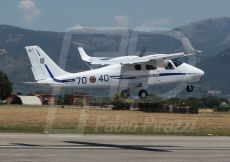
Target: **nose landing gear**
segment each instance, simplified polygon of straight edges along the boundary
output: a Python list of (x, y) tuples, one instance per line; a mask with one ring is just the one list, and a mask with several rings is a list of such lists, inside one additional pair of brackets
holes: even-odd
[(193, 92), (194, 87), (193, 86), (189, 84), (189, 85), (186, 86), (186, 88), (187, 92)]
[[(129, 89), (125, 89), (120, 92), (122, 98), (126, 99), (126, 98), (130, 97), (130, 90)], [(144, 99), (148, 96), (148, 92), (145, 90), (143, 89), (139, 91), (138, 95), (140, 99)]]

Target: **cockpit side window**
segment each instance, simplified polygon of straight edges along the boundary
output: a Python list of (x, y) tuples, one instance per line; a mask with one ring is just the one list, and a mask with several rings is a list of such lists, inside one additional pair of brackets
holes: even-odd
[(141, 69), (141, 65), (139, 64), (137, 64), (134, 66), (135, 70), (140, 71)]
[(170, 62), (166, 65), (165, 69), (168, 70), (174, 69), (174, 68), (171, 62)]
[(176, 68), (177, 67), (179, 66), (184, 63), (176, 59), (173, 59), (172, 61)]

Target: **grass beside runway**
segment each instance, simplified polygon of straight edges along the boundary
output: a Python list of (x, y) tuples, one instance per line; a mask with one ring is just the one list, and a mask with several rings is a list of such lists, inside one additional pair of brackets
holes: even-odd
[(51, 133), (72, 133), (95, 134), (139, 134), (162, 135), (223, 135), (230, 136), (230, 113), (207, 112), (198, 114), (179, 114), (157, 113), (145, 113), (137, 111), (122, 111), (104, 110), (72, 108), (64, 107), (66, 108), (44, 106), (40, 107), (10, 106), (1, 105), (0, 108), (0, 132), (19, 132), (23, 133), (27, 132), (34, 133), (42, 133), (46, 132)]

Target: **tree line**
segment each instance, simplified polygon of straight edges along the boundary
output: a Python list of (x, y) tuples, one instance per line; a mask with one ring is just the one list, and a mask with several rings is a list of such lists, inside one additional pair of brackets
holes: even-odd
[(221, 105), (221, 103), (225, 102), (229, 104), (227, 99), (218, 97), (216, 96), (208, 96), (201, 98), (196, 98), (192, 97), (183, 99), (181, 98), (174, 98), (166, 99), (166, 100), (160, 97), (156, 96), (149, 96), (147, 99), (143, 100), (139, 100), (125, 99), (121, 98), (117, 93), (113, 98), (112, 101), (113, 106), (114, 104), (114, 109), (128, 109), (133, 105), (137, 105), (137, 107), (147, 107), (158, 108), (163, 107), (166, 105), (171, 105), (180, 107), (187, 106), (194, 108), (215, 108)]
[(0, 72), (0, 100), (3, 100), (7, 97), (12, 93), (13, 87), (12, 87), (13, 85), (8, 78), (6, 74), (1, 71)]

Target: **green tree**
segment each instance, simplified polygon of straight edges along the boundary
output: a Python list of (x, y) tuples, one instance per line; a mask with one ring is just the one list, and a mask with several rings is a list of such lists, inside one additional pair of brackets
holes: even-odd
[(183, 106), (184, 104), (184, 100), (180, 98), (171, 98), (169, 99), (168, 99), (164, 101), (163, 100), (163, 104), (167, 104), (170, 105), (171, 104), (179, 106)]
[(0, 72), (0, 99), (4, 99), (12, 93), (12, 84), (9, 80), (6, 74), (1, 71)]
[(204, 107), (204, 106), (201, 100), (196, 98), (191, 97), (186, 99), (185, 100), (185, 104), (191, 107), (195, 108), (199, 108)]
[(209, 96), (207, 97), (201, 99), (201, 100), (203, 103), (205, 107), (212, 107), (212, 108), (220, 105), (222, 103), (220, 102), (227, 101), (226, 99), (221, 98), (214, 96)]

